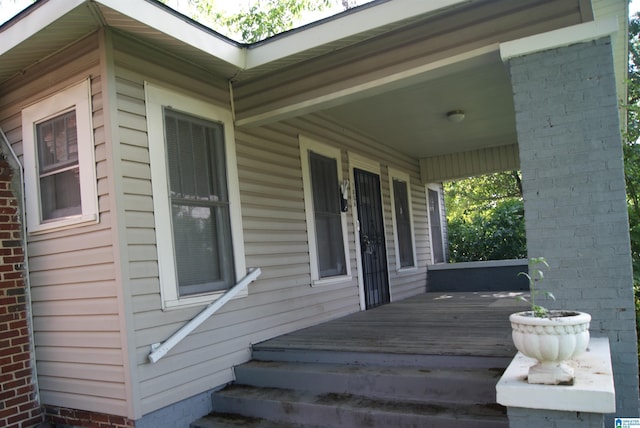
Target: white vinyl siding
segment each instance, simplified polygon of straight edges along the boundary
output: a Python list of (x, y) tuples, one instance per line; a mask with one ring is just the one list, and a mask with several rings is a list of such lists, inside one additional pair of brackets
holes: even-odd
[[(249, 288), (246, 298), (232, 300), (157, 363), (150, 364), (147, 357), (152, 343), (161, 342), (196, 315), (202, 307), (180, 307), (163, 312), (158, 258), (151, 177), (155, 175), (150, 162), (144, 87), (144, 81), (171, 82), (189, 93), (206, 94), (206, 99), (223, 109), (229, 106), (228, 84), (186, 64), (180, 64), (159, 52), (138, 45), (115, 34), (116, 54), (117, 96), (123, 194), (128, 258), (128, 273), (126, 291), (130, 293), (133, 315), (136, 374), (139, 384), (135, 397), (143, 415), (234, 380), (232, 367), (250, 359), (250, 344), (352, 313), (360, 309), (357, 278), (353, 273), (357, 268), (352, 209), (341, 215), (346, 217), (347, 267), (352, 276), (314, 288), (312, 277), (299, 133), (315, 141), (330, 141), (336, 151), (360, 153), (382, 164), (381, 182), (387, 246), (391, 264), (394, 256), (387, 163), (410, 174), (412, 203), (415, 218), (417, 270), (401, 272), (390, 270), (390, 285), (395, 300), (424, 292), (426, 283), (426, 262), (429, 254), (427, 214), (424, 187), (420, 185), (418, 161), (363, 136), (351, 133), (319, 116), (308, 116), (261, 127), (235, 128), (235, 137), (246, 267), (261, 267), (262, 275)], [(338, 165), (338, 173), (343, 179), (348, 176), (348, 164), (342, 160)]]
[[(115, 261), (113, 196), (109, 190), (108, 144), (105, 137), (103, 101), (104, 87), (99, 64), (97, 36), (92, 35), (43, 61), (23, 76), (16, 76), (0, 97), (0, 125), (25, 167), (25, 136), (33, 132), (33, 125), (23, 129), (21, 111), (82, 82), (86, 84), (83, 99), (88, 106), (91, 98), (91, 142), (83, 140), (95, 161), (87, 166), (96, 175), (92, 182), (97, 201), (95, 212), (100, 218), (100, 222), (91, 221), (48, 230), (44, 233), (30, 233), (27, 237), (27, 249), (31, 300), (39, 399), (41, 404), (131, 417), (129, 402), (130, 393), (125, 346), (126, 342), (121, 302), (122, 284), (118, 282), (118, 266)], [(38, 200), (35, 193), (26, 198)]]
[(27, 226), (30, 233), (44, 232), (98, 220), (96, 182), (91, 107), (90, 82), (85, 80), (41, 100), (22, 110), (22, 122), (24, 151), (25, 185), (27, 193), (35, 196), (27, 198)]
[[(146, 104), (148, 121), (154, 209), (163, 304), (167, 308), (185, 305), (201, 304), (218, 298), (224, 290), (233, 285), (235, 278), (242, 278), (246, 274), (240, 213), (240, 200), (238, 188), (233, 125), (230, 111), (178, 91), (146, 83)], [(178, 127), (190, 127), (195, 124), (204, 132), (203, 123), (209, 131), (209, 142), (214, 146), (217, 138), (217, 153), (210, 154), (208, 158), (217, 158), (217, 169), (200, 156), (195, 156), (189, 151), (205, 149), (205, 142), (200, 148), (186, 146), (193, 141), (174, 141), (177, 137), (176, 132), (187, 133), (191, 130), (173, 130), (173, 124)], [(196, 259), (189, 257), (197, 244), (198, 234), (206, 231), (212, 239), (208, 242), (201, 242), (203, 249), (209, 245), (216, 246), (206, 251), (212, 258), (208, 260), (204, 250), (199, 253)], [(200, 232), (186, 232), (186, 228), (203, 227)], [(184, 242), (185, 232), (191, 238), (190, 242)], [(212, 176), (202, 173), (210, 168)], [(218, 264), (217, 269), (210, 270), (214, 263)], [(206, 162), (202, 165), (196, 165), (197, 161)], [(180, 119), (181, 123), (174, 123), (176, 118)], [(183, 159), (178, 161), (180, 155), (182, 151)], [(205, 187), (196, 190), (197, 185)]]
[(340, 185), (342, 181), (340, 150), (319, 142), (300, 136), (301, 165), (302, 169), (311, 270), (312, 278), (314, 285), (319, 285), (329, 282), (349, 280), (350, 270), (345, 257), (348, 251), (346, 216), (340, 209)]
[(396, 250), (396, 270), (416, 268), (416, 259), (414, 239), (413, 217), (411, 195), (411, 186), (409, 174), (390, 168), (389, 167), (390, 196), (392, 217), (394, 228), (394, 239)]

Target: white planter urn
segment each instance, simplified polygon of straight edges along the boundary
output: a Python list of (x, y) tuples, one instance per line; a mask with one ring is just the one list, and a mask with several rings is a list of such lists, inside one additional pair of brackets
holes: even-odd
[(566, 361), (573, 358), (586, 350), (589, 342), (589, 328), (591, 317), (588, 313), (567, 311), (549, 311), (549, 317), (542, 318), (533, 316), (532, 312), (522, 312), (511, 314), (512, 335), (514, 344), (519, 351), (526, 356), (537, 360), (539, 363), (529, 368), (528, 383), (557, 385), (562, 384), (573, 384), (574, 374), (573, 368), (566, 364)]

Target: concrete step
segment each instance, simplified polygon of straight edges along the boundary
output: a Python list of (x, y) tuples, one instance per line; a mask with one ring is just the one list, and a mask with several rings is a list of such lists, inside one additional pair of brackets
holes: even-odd
[(242, 385), (299, 390), (304, 390), (316, 394), (353, 394), (375, 399), (408, 400), (416, 402), (432, 402), (468, 404), (484, 404), (495, 403), (495, 386), (504, 369), (500, 368), (486, 369), (426, 369), (408, 366), (383, 366), (312, 363), (252, 361), (235, 368), (236, 383)]
[[(404, 400), (388, 400), (365, 397), (360, 395), (335, 393), (317, 394), (306, 391), (238, 385), (232, 385), (213, 395), (213, 405), (217, 412), (241, 415), (250, 418), (257, 418), (255, 423), (276, 423), (278, 427), (283, 427), (287, 424), (300, 424), (305, 427), (369, 427), (373, 428), (404, 427), (419, 427), (448, 428), (452, 426), (472, 428), (492, 428), (509, 427), (505, 409), (495, 404), (475, 404), (429, 403)], [(242, 425), (246, 426), (271, 426), (269, 425)], [(207, 425), (192, 425), (199, 428)]]
[(425, 367), (430, 369), (443, 368), (484, 368), (488, 369), (499, 368), (506, 368), (510, 363), (513, 357), (491, 357), (468, 355), (431, 355), (395, 353), (379, 353), (307, 349), (270, 347), (258, 344), (253, 346), (252, 355), (253, 360), (266, 361), (275, 361), (309, 363), (320, 363), (362, 365)]
[(321, 428), (323, 427), (307, 425), (296, 423), (287, 423), (271, 421), (260, 418), (248, 417), (232, 414), (212, 414), (195, 421), (190, 424), (190, 428), (235, 428), (239, 427), (248, 428)]

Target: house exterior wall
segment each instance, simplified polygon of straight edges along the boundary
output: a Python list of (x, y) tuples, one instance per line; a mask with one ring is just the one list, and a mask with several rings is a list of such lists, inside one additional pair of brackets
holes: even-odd
[(108, 173), (103, 114), (103, 83), (100, 73), (99, 39), (94, 33), (60, 53), (45, 60), (4, 84), (0, 89), (0, 124), (18, 156), (23, 159), (21, 110), (26, 106), (91, 76), (91, 89), (95, 160), (100, 218), (99, 223), (36, 234), (27, 234), (36, 364), (42, 404), (60, 408), (70, 408), (126, 416), (128, 412), (127, 390), (120, 314), (121, 310), (117, 298), (120, 285), (116, 280), (112, 224), (112, 198), (108, 190)]
[(33, 352), (32, 330), (29, 293), (25, 277), (22, 215), (23, 213), (20, 175), (18, 169), (20, 165), (13, 165), (8, 161), (9, 154), (3, 151), (7, 150), (2, 146), (0, 158), (0, 383), (2, 387), (0, 391), (0, 426), (6, 427), (25, 428), (38, 426), (43, 420), (43, 416), (39, 401)]
[(617, 416), (638, 417), (638, 378), (636, 332), (629, 234), (620, 130), (610, 39), (606, 37), (593, 42), (587, 42), (513, 58), (509, 62), (514, 98), (521, 164), (528, 250), (531, 257), (546, 257), (551, 267), (545, 279), (547, 289), (553, 292), (558, 301), (548, 306), (585, 311), (592, 315), (591, 332), (592, 336), (606, 336), (610, 339), (617, 404)]
[[(235, 128), (236, 152), (240, 189), (246, 266), (262, 268), (262, 275), (248, 289), (248, 296), (232, 300), (156, 364), (148, 362), (150, 344), (163, 341), (200, 311), (202, 307), (162, 310), (152, 203), (151, 173), (146, 132), (144, 81), (168, 86), (195, 97), (204, 98), (218, 105), (230, 108), (228, 84), (184, 63), (180, 63), (114, 33), (114, 56), (119, 139), (121, 158), (117, 160), (116, 174), (123, 183), (129, 276), (124, 287), (131, 295), (136, 352), (134, 356), (139, 387), (136, 406), (142, 416), (233, 380), (232, 367), (250, 359), (250, 344), (360, 310), (352, 208), (347, 213), (351, 280), (312, 288), (305, 217), (303, 188), (298, 134), (341, 148), (341, 166), (345, 178), (349, 173), (348, 153), (356, 153), (380, 163), (381, 181), (392, 300), (397, 300), (425, 291), (426, 261), (430, 256), (425, 188), (420, 182), (418, 162), (357, 134), (351, 133), (320, 116), (308, 116), (257, 128)], [(410, 175), (418, 265), (414, 270), (396, 270), (388, 170), (389, 165)]]

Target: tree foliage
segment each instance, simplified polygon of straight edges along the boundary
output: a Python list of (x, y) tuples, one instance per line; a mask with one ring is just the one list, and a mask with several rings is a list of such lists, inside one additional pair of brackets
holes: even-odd
[(253, 43), (292, 29), (296, 21), (302, 18), (305, 13), (320, 11), (332, 5), (336, 0), (256, 0), (250, 3), (247, 8), (238, 12), (228, 15), (215, 8), (215, 0), (189, 0), (190, 5), (196, 10), (195, 20), (212, 25), (217, 31), (230, 37), (238, 35), (244, 43)]
[(469, 178), (445, 183), (445, 206), (446, 204), (449, 244), (449, 258), (451, 262), (456, 262), (526, 258), (526, 239), (520, 174), (517, 170)]
[(477, 213), (468, 218), (454, 218), (448, 220), (450, 261), (455, 262), (478, 261), (526, 258), (526, 242), (524, 220), (524, 211), (522, 201), (515, 199), (506, 199), (497, 202), (492, 209)]
[(627, 114), (627, 126), (625, 136), (624, 152), (625, 162), (625, 175), (628, 205), (632, 256), (634, 271), (634, 281), (638, 295), (640, 295), (640, 145), (639, 141), (640, 135), (640, 13), (636, 13), (631, 19), (629, 25), (629, 56), (628, 79), (628, 96), (626, 108)]

